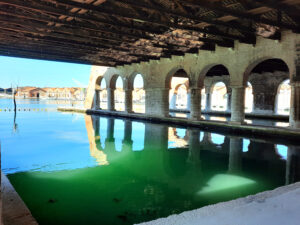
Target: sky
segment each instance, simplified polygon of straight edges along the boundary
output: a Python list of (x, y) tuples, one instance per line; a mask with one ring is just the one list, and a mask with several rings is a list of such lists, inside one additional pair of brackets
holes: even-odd
[(89, 79), (91, 69), (91, 65), (76, 64), (51, 61), (39, 60), (20, 58), (0, 56), (0, 88), (8, 88), (13, 85), (21, 87), (24, 86), (49, 87), (87, 87)]

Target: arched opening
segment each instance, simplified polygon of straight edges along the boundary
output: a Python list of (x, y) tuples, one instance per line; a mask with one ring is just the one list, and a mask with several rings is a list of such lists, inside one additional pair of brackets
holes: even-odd
[(229, 73), (228, 69), (224, 66), (220, 64), (206, 68), (208, 69), (203, 72), (204, 79), (204, 83), (205, 89), (202, 93), (203, 98), (201, 106), (201, 108), (208, 112), (212, 110), (215, 111), (223, 111), (227, 110), (227, 102), (230, 102), (228, 90), (226, 86), (227, 82), (228, 84), (230, 79), (229, 77)]
[(137, 74), (134, 79), (133, 84), (132, 101), (133, 99), (133, 112), (140, 113), (145, 113), (145, 97), (144, 82), (143, 78), (141, 74)]
[[(246, 71), (246, 76), (244, 82), (251, 82), (253, 90), (253, 112), (257, 113), (266, 114), (274, 114), (276, 111), (277, 105), (276, 107), (278, 88), (284, 79), (285, 80), (289, 78), (289, 69), (286, 63), (280, 59), (274, 58), (270, 59), (262, 60), (251, 65), (249, 67)], [(289, 98), (286, 102), (290, 102)]]
[(124, 111), (125, 109), (125, 97), (124, 86), (122, 78), (119, 75), (115, 82), (114, 96), (115, 110), (118, 111)]
[(205, 109), (206, 103), (205, 88), (202, 88), (201, 91), (201, 110), (203, 111)]
[(276, 113), (286, 115), (288, 115), (290, 111), (290, 105), (291, 91), (290, 80), (288, 79), (284, 81), (279, 85), (276, 100), (276, 110), (275, 108)]
[(212, 88), (211, 99), (211, 109), (214, 111), (223, 111), (227, 110), (227, 90), (226, 85), (222, 82), (218, 82), (214, 84)]
[(250, 82), (248, 82), (247, 85), (245, 92), (245, 112), (250, 113), (248, 112), (252, 112), (253, 108), (253, 90), (252, 86)]
[(103, 109), (107, 109), (107, 89), (106, 89), (107, 87), (105, 79), (102, 79), (100, 85), (100, 108)]
[[(190, 110), (189, 95), (188, 91), (189, 87), (189, 78), (187, 74), (183, 69), (178, 69), (171, 77), (167, 77), (166, 85), (167, 83), (167, 88), (170, 88), (169, 95), (169, 110), (173, 111), (180, 110)], [(175, 114), (171, 114), (171, 116), (178, 116)]]

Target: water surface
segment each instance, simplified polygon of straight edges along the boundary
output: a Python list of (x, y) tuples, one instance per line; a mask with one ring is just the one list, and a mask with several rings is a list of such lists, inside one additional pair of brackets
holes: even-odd
[(16, 125), (13, 124), (14, 113), (1, 111), (0, 116), (1, 160), (2, 168), (17, 191), (25, 202), (40, 225), (92, 224), (133, 224), (158, 218), (215, 203), (229, 200), (288, 184), (299, 180), (299, 155), (298, 146), (260, 140), (237, 137), (191, 129), (119, 119), (51, 111), (22, 111), (17, 113)]

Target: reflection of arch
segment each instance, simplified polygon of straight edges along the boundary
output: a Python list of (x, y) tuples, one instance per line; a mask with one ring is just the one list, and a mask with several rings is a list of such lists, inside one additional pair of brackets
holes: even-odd
[(217, 82), (212, 85), (211, 100), (211, 105), (213, 109), (213, 110), (220, 111), (225, 111), (227, 107), (227, 88), (224, 82)]
[(221, 145), (223, 144), (225, 140), (225, 136), (219, 134), (213, 133), (211, 133), (211, 139), (212, 143), (217, 145)]
[(285, 80), (279, 85), (277, 90), (276, 101), (275, 106), (276, 104), (275, 112), (279, 114), (289, 114), (290, 110), (290, 105), (291, 91), (290, 80), (288, 79), (286, 80)]
[(276, 154), (280, 156), (280, 158), (286, 160), (288, 155), (288, 147), (284, 145), (280, 145), (278, 144), (274, 146), (276, 147), (275, 148)]
[(184, 137), (180, 137), (178, 134), (178, 132), (177, 128), (173, 127), (168, 129), (168, 138), (169, 144), (168, 148), (175, 148), (186, 147), (188, 144), (188, 136), (186, 131), (185, 129), (185, 133)]

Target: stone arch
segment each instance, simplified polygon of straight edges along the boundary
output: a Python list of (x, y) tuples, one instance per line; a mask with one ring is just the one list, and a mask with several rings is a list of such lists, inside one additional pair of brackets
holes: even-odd
[(179, 84), (176, 86), (174, 91), (175, 93), (179, 91), (178, 90), (182, 85), (185, 86), (186, 90), (190, 89), (189, 88), (189, 86), (188, 82), (184, 82), (186, 83)]
[(113, 88), (116, 88), (116, 82), (119, 77), (122, 79), (123, 87), (124, 90), (125, 86), (125, 82), (123, 77), (119, 74), (115, 74), (111, 76), (107, 84), (108, 84), (107, 87), (115, 89)]
[(177, 66), (173, 68), (167, 73), (165, 80), (165, 88), (169, 88), (170, 90), (171, 86), (171, 81), (173, 76), (179, 71), (183, 71), (186, 75), (186, 76), (189, 80), (190, 82), (191, 78), (185, 69), (181, 66)]
[[(290, 104), (291, 92), (290, 79), (286, 79), (282, 81), (281, 82), (278, 86), (277, 90), (275, 106), (275, 112), (278, 114), (289, 114), (290, 110)], [(287, 86), (285, 91), (283, 92), (285, 93), (280, 93), (283, 86)]]
[(276, 102), (278, 87), (284, 79), (288, 78), (289, 68), (286, 62), (279, 58), (267, 58), (263, 57), (248, 66), (244, 75), (243, 85), (246, 86), (247, 82), (250, 81), (253, 89), (253, 111), (256, 113), (263, 113), (261, 114), (269, 113), (273, 114), (276, 110)]
[(243, 76), (243, 83), (246, 87), (246, 85), (249, 79), (250, 75), (255, 68), (255, 67), (259, 66), (259, 64), (263, 63), (269, 60), (279, 60), (283, 62), (286, 66), (289, 73), (291, 70), (291, 69), (289, 65), (285, 59), (278, 57), (266, 56), (264, 57), (259, 58), (261, 59), (257, 59), (250, 63), (245, 70)]
[(127, 84), (126, 85), (128, 89), (133, 90), (134, 88), (134, 81), (137, 75), (141, 75), (143, 79), (143, 85), (145, 90), (146, 84), (146, 78), (145, 74), (141, 72), (136, 72), (136, 71), (132, 73), (131, 73), (128, 78), (127, 80)]
[[(216, 107), (216, 108), (212, 110), (220, 111), (225, 111), (227, 108), (227, 92), (228, 88), (225, 83), (226, 82), (221, 81), (217, 81), (213, 83), (211, 87), (212, 91), (211, 92), (211, 104), (212, 108)], [(216, 86), (218, 85), (219, 87), (224, 86), (225, 90), (222, 90), (224, 88), (219, 88), (220, 90), (217, 90)], [(224, 98), (225, 96), (225, 100)], [(219, 93), (216, 93), (217, 92)], [(223, 92), (225, 93), (222, 93)]]

